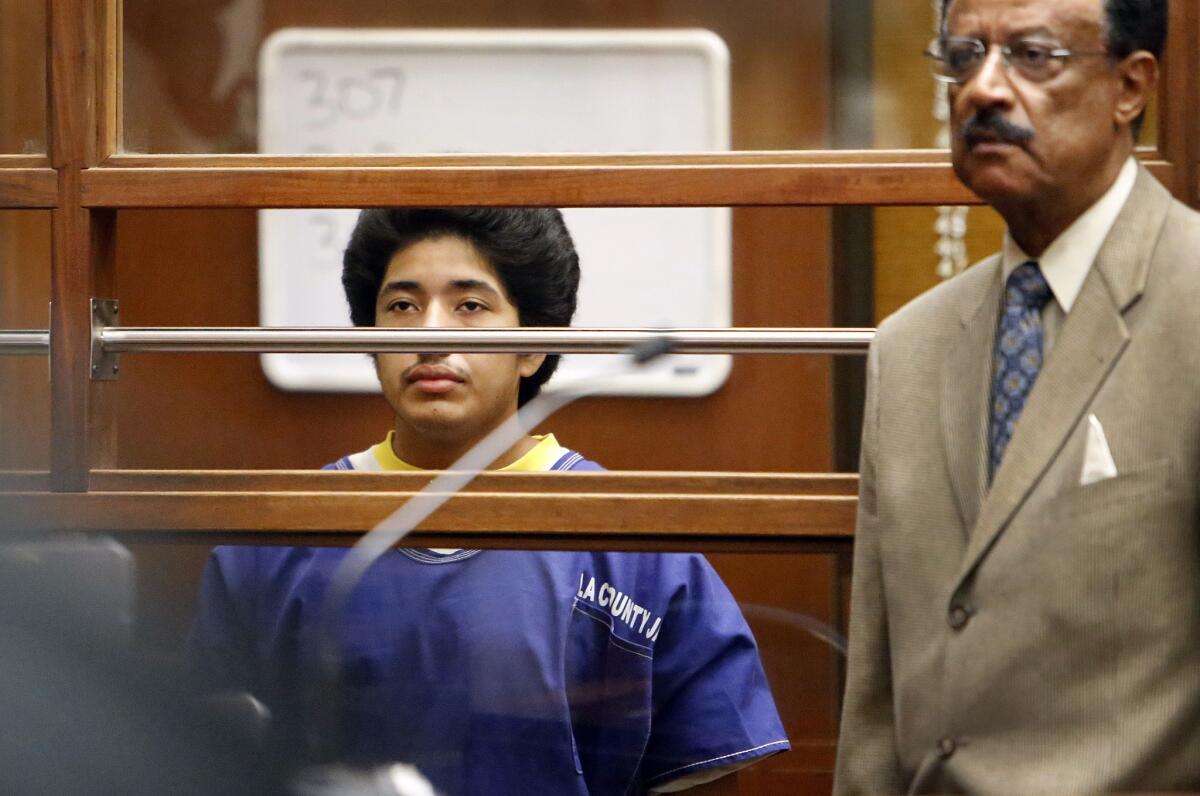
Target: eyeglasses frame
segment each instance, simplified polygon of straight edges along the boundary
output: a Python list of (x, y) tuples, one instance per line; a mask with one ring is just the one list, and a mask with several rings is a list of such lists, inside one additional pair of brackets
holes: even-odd
[[(1032, 40), (1020, 39), (1010, 44), (995, 44), (989, 45), (977, 37), (946, 36), (933, 39), (922, 54), (933, 62), (931, 65), (934, 79), (946, 85), (962, 85), (970, 80), (986, 60), (992, 48), (998, 46), (1000, 51), (1002, 62), (1007, 69), (1015, 68), (1023, 78), (1032, 82), (1044, 82), (1050, 78), (1036, 79), (1022, 73), (1020, 67), (1013, 64), (1011, 58), (1014, 47)], [(983, 58), (977, 66), (963, 76), (958, 78), (938, 72), (935, 64), (945, 64), (944, 56), (938, 54), (938, 48), (951, 39), (963, 42), (974, 42), (977, 46), (977, 52), (981, 50)], [(1111, 56), (1111, 52), (1106, 50), (1089, 51), (1058, 47), (1048, 49), (1047, 57), (1064, 62), (1069, 58), (1080, 57)]]

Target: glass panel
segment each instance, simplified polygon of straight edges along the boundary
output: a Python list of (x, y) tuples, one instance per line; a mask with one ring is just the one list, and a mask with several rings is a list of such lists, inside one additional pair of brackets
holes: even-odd
[[(577, 325), (729, 325), (705, 320), (722, 316), (741, 326), (829, 326), (828, 210), (770, 208), (721, 210), (715, 216), (728, 218), (723, 247), (685, 246), (676, 233), (694, 223), (683, 217), (663, 226), (661, 209), (624, 210), (616, 233), (607, 234), (574, 214), (566, 216), (582, 261), (583, 283)], [(391, 412), (379, 394), (361, 394), (362, 384), (305, 386), (269, 379), (257, 355), (123, 354), (119, 398), (119, 464), (128, 468), (315, 468), (382, 439), (392, 425)], [(608, 397), (587, 399), (565, 410), (548, 425), (567, 444), (584, 447), (607, 466), (618, 469), (824, 471), (829, 469), (829, 357), (760, 355), (735, 358), (727, 375), (719, 358), (711, 386), (688, 398), (691, 381), (708, 373), (670, 370), (663, 379), (684, 388), (655, 400)], [(270, 315), (270, 325), (349, 324), (340, 280), (343, 236), (324, 259), (298, 256), (267, 269), (258, 256), (272, 257), (281, 234), (261, 224), (253, 211), (223, 210), (122, 211), (118, 217), (118, 265), (122, 324), (133, 326), (256, 326), (279, 307), (312, 307), (298, 315)], [(799, 411), (814, 433), (779, 442), (776, 430), (793, 423)], [(299, 213), (283, 239), (308, 236), (308, 218)], [(740, 428), (738, 436), (712, 441), (705, 432), (714, 425)], [(374, 382), (366, 357), (345, 355)], [(723, 255), (731, 269), (722, 280), (713, 269)], [(640, 272), (613, 281), (632, 262)], [(659, 259), (648, 263), (635, 259), (646, 250)], [(171, 279), (163, 279), (162, 263), (171, 262)], [(654, 315), (630, 317), (630, 307)]]
[[(329, 580), (346, 551), (337, 548), (221, 547), (211, 556), (199, 545), (139, 544), (71, 537), (0, 547), (0, 616), (4, 621), (0, 725), (18, 750), (3, 772), (7, 782), (36, 785), (36, 792), (90, 792), (98, 781), (120, 793), (162, 792), (167, 783), (187, 782), (193, 792), (377, 793), (432, 794), (411, 784), (427, 776), (441, 793), (646, 793), (647, 785), (675, 783), (691, 771), (720, 772), (722, 757), (737, 756), (739, 793), (828, 793), (831, 786), (841, 664), (837, 568), (832, 555), (715, 555), (542, 551), (389, 551), (357, 585), (349, 610), (329, 617)], [(297, 773), (301, 763), (355, 763), (335, 771)], [(16, 723), (39, 708), (70, 720)], [(123, 739), (120, 768), (111, 767), (112, 737)], [(293, 782), (298, 775), (320, 787), (280, 787), (272, 778)], [(381, 770), (395, 763), (416, 764), (419, 773)], [(322, 644), (324, 626), (333, 629), (332, 656)], [(40, 745), (68, 742), (50, 754)]]
[[(738, 780), (742, 793), (828, 793), (836, 738), (842, 638), (833, 555), (725, 554), (703, 557), (686, 554), (510, 551), (392, 551), (360, 583), (351, 609), (336, 624), (343, 643), (321, 693), (337, 690), (342, 735), (334, 734), (329, 714), (309, 698), (323, 680), (315, 662), (315, 631), (328, 604), (292, 598), (329, 578), (345, 551), (313, 548), (303, 559), (287, 548), (222, 548), (218, 549), (201, 576), (198, 557), (154, 554), (163, 582), (203, 583), (197, 599), (174, 587), (143, 592), (143, 600), (174, 600), (173, 617), (156, 607), (152, 635), (176, 638), (181, 648), (196, 606), (200, 618), (188, 654), (222, 691), (245, 689), (269, 705), (271, 734), (291, 741), (276, 745), (301, 759), (315, 741), (332, 757), (377, 765), (398, 760), (416, 765), (441, 793), (525, 792), (517, 781), (535, 779), (552, 793), (624, 793), (636, 776), (672, 781), (671, 768), (718, 769), (702, 761), (750, 750)], [(285, 611), (294, 634), (275, 633)], [(772, 757), (787, 736), (794, 751)]]
[[(0, 211), (0, 329), (45, 330), (49, 324), (50, 276), (50, 213), (43, 211)], [(45, 470), (49, 464), (49, 381), (48, 358), (43, 356), (0, 356), (0, 469), (17, 470)]]
[[(312, 145), (352, 151), (511, 151), (513, 146), (535, 150), (770, 149), (825, 147), (829, 88), (827, 30), (830, 11), (807, 4), (750, 3), (735, 7), (718, 0), (653, 5), (606, 3), (409, 3), (371, 2), (343, 4), (273, 0), (208, 0), (187, 4), (129, 0), (124, 5), (125, 148), (132, 152), (249, 152), (272, 148), (258, 122), (272, 122), (270, 107), (259, 107), (260, 81), (279, 79), (276, 100), (295, 99), (309, 116), (301, 123), (338, 130)], [(363, 29), (405, 34), (425, 28), (499, 32), (535, 28), (546, 32), (541, 38), (525, 37), (541, 54), (521, 57), (508, 43), (446, 45), (425, 62), (411, 55), (398, 61), (405, 43), (370, 44)], [(709, 30), (710, 36), (626, 43), (562, 43), (563, 35), (598, 30)], [(511, 127), (493, 114), (498, 107), (519, 120), (539, 115), (557, 102), (571, 109), (562, 121), (566, 140), (539, 126), (514, 130), (509, 141), (496, 132)], [(275, 33), (296, 27), (360, 31), (301, 54), (315, 34), (295, 34), (289, 47), (263, 48)], [(424, 138), (379, 137), (378, 130), (422, 129), (437, 128)], [(442, 141), (435, 133), (458, 134), (464, 119), (475, 119), (471, 136)], [(582, 113), (607, 118), (602, 130), (568, 117)], [(459, 63), (455, 70), (442, 68), (445, 58)], [(577, 131), (593, 138), (575, 143)]]
[[(206, 0), (190, 3), (127, 0), (124, 4), (124, 148), (130, 152), (354, 152), (669, 151), (858, 148), (926, 148), (936, 146), (940, 124), (934, 117), (937, 89), (921, 54), (935, 31), (935, 0), (847, 0), (780, 4), (764, 0), (735, 4), (714, 0), (644, 4), (512, 2), (325, 3), (314, 0)], [(1153, 145), (1155, 126), (1151, 121), (1142, 142)], [(609, 31), (606, 41), (580, 37)]]
[[(484, 770), (493, 778), (506, 775), (480, 757), (513, 737), (529, 743), (521, 755), (505, 755), (507, 761), (530, 760), (578, 779), (594, 776), (600, 750), (621, 756), (629, 740), (619, 731), (633, 715), (623, 700), (642, 698), (652, 663), (631, 644), (659, 644), (654, 657), (664, 666), (676, 654), (700, 658), (717, 623), (694, 618), (714, 613), (731, 620), (739, 610), (757, 638), (761, 660), (784, 730), (799, 752), (762, 761), (739, 775), (745, 792), (829, 792), (836, 727), (839, 657), (833, 646), (845, 608), (836, 601), (838, 570), (831, 556), (722, 554), (710, 560), (741, 608), (710, 580), (705, 595), (663, 610), (664, 599), (686, 576), (681, 568), (708, 573), (695, 559), (673, 556), (653, 578), (636, 577), (629, 562), (653, 563), (658, 556), (485, 551), (464, 561), (433, 567), (420, 557), (392, 554), (360, 595), (385, 609), (348, 618), (340, 626), (346, 636), (368, 633), (374, 642), (353, 645), (346, 702), (352, 712), (351, 742), (363, 743), (364, 708), (383, 704), (388, 714), (452, 715), (462, 695), (427, 685), (464, 682), (476, 660), (490, 667), (504, 665), (504, 704), (488, 704), (468, 731), (479, 746), (469, 766), (457, 761), (462, 748), (436, 735), (436, 721), (422, 721), (431, 749), (392, 745), (395, 725), (390, 718), (376, 735), (385, 745), (365, 752), (417, 761), (442, 789), (453, 792), (456, 777)], [(253, 355), (125, 354), (121, 360), (120, 461), (125, 467), (315, 468), (381, 441), (394, 424), (394, 411), (379, 395), (284, 392), (272, 386)], [(585, 400), (545, 424), (560, 442), (613, 469), (823, 470), (830, 462), (829, 359), (817, 357), (739, 357), (727, 382), (715, 395), (699, 398)], [(131, 325), (255, 325), (263, 299), (257, 259), (271, 233), (252, 210), (140, 210), (119, 213), (117, 238), (122, 322)], [(825, 210), (763, 208), (732, 211), (732, 322), (742, 325), (829, 325), (829, 212)], [(203, 562), (193, 551), (156, 549), (135, 549), (141, 567), (139, 639), (160, 651), (179, 651), (193, 621)], [(270, 704), (284, 732), (288, 703), (303, 696), (295, 680), (258, 696)], [(683, 289), (649, 269), (628, 291), (666, 291), (663, 305), (669, 309)], [(313, 281), (337, 269), (335, 244), (334, 264), (294, 261), (293, 277)], [(579, 721), (577, 774), (563, 721), (573, 704)], [(585, 283), (611, 262), (591, 257), (578, 234)], [(217, 652), (208, 658), (209, 666), (243, 676), (242, 663)], [(528, 667), (566, 673), (568, 649), (571, 675), (541, 686)], [(427, 668), (407, 652), (428, 642), (435, 646)], [(546, 704), (565, 705), (550, 731), (541, 720)], [(247, 589), (231, 596), (236, 604), (258, 589), (256, 573), (247, 573)], [(209, 644), (226, 632), (219, 620), (203, 624)], [(450, 700), (428, 708), (412, 702), (414, 693)], [(564, 792), (548, 772), (539, 778), (551, 792)], [(796, 428), (799, 417), (808, 433), (780, 435), (780, 428)], [(563, 627), (561, 645), (551, 644), (549, 627)], [(200, 602), (209, 609), (221, 603), (211, 590)], [(601, 650), (614, 650), (610, 666), (600, 667)], [(755, 730), (764, 737), (749, 746), (773, 743), (770, 730)], [(433, 576), (451, 590), (434, 596)], [(447, 637), (460, 640), (454, 652), (441, 645)], [(266, 605), (258, 616), (267, 623), (275, 608)], [(623, 592), (617, 618), (613, 614), (616, 589)], [(245, 681), (233, 677), (219, 685), (237, 688)], [(386, 576), (393, 565), (404, 569), (400, 579)], [(599, 729), (610, 729), (614, 741), (600, 740)], [(661, 634), (655, 638), (654, 620), (662, 613)], [(719, 428), (737, 428), (737, 434), (712, 434)], [(624, 248), (636, 251), (638, 243), (627, 236)], [(323, 289), (342, 301), (337, 285)]]
[(875, 322), (880, 321), (923, 292), (939, 282), (1000, 249), (1005, 222), (988, 206), (966, 208), (880, 208), (875, 211)]
[[(332, 4), (310, 0), (203, 0), (193, 3), (127, 0), (124, 4), (124, 145), (127, 152), (359, 152), (664, 151), (932, 147), (937, 141), (936, 88), (921, 53), (934, 33), (934, 4), (928, 0), (847, 0), (780, 4), (763, 0), (734, 4), (715, 0), (638, 4), (610, 2), (547, 4), (534, 0), (509, 3), (365, 2)], [(639, 34), (638, 39), (588, 40), (602, 31)]]
[(0, 0), (0, 154), (38, 154), (46, 151), (46, 3), (23, 0)]

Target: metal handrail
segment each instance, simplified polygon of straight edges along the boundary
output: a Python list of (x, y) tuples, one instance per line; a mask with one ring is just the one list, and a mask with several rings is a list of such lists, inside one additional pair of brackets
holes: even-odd
[[(128, 327), (106, 326), (97, 329), (95, 342), (105, 354), (159, 352), (336, 353), (405, 352), (560, 353), (619, 353), (652, 339), (669, 340), (673, 352), (685, 354), (864, 354), (874, 335), (874, 329), (777, 328), (681, 329), (613, 328), (423, 329), (395, 328), (300, 327), (274, 328), (250, 327)], [(0, 331), (0, 354), (46, 354), (49, 349), (49, 332), (40, 331)]]
[(0, 355), (10, 355), (14, 356), (27, 355), (49, 355), (50, 337), (48, 330), (0, 330)]
[(538, 328), (497, 329), (303, 328), (158, 328), (104, 327), (97, 335), (105, 353), (144, 352), (366, 353), (371, 352), (414, 352), (445, 353), (469, 351), (487, 353), (618, 353), (653, 339), (667, 339), (675, 353), (702, 354), (761, 353), (864, 354), (875, 332), (871, 329), (739, 328), (727, 329)]

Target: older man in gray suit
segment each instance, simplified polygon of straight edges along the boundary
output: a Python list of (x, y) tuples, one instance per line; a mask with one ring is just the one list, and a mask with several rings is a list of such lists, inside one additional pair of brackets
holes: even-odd
[(1002, 251), (914, 301), (882, 324), (870, 354), (852, 604), (851, 645), (835, 789), (838, 793), (951, 792), (1068, 793), (1120, 790), (1200, 790), (1200, 541), (1197, 492), (1200, 450), (1200, 216), (1178, 203), (1132, 157), (1137, 125), (1154, 88), (1166, 25), (1166, 0), (946, 0), (943, 32), (929, 50), (938, 77), (950, 85), (955, 173), (1008, 222)]

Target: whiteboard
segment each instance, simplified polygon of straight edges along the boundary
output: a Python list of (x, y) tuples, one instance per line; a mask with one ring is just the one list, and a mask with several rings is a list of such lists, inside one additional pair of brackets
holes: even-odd
[[(390, 154), (715, 151), (729, 149), (729, 56), (723, 41), (710, 31), (420, 30), (293, 29), (274, 32), (260, 50), (259, 117), (261, 153)], [(562, 211), (580, 254), (582, 277), (575, 327), (729, 327), (731, 320), (731, 234), (728, 208), (587, 208)], [(351, 325), (340, 281), (342, 255), (358, 211), (330, 209), (259, 211), (259, 317), (262, 326), (332, 326)], [(379, 391), (372, 363), (366, 355), (269, 354), (262, 357), (263, 370), (273, 384), (288, 391)], [(714, 392), (727, 378), (731, 362), (727, 356), (672, 355), (642, 371), (611, 382), (607, 395), (698, 396)], [(609, 355), (567, 355), (549, 386), (605, 368)]]

